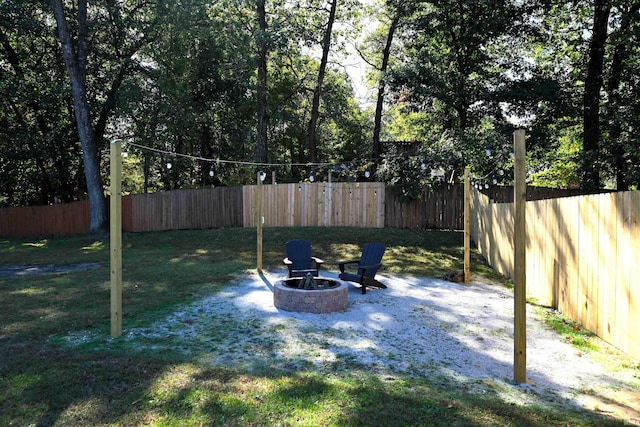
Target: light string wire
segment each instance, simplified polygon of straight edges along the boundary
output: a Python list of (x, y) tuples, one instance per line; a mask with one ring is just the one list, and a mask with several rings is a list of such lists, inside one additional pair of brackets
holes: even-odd
[(313, 167), (332, 166), (347, 164), (358, 163), (359, 160), (346, 161), (342, 162), (318, 162), (296, 163), (268, 163), (231, 160), (216, 158), (209, 158), (180, 153), (173, 152), (123, 140), (124, 144), (168, 156), (178, 157), (212, 163), (218, 163), (233, 164), (249, 166), (274, 167), (289, 166), (309, 166)]
[[(373, 161), (373, 159), (354, 160), (339, 162), (317, 162), (295, 163), (271, 163), (231, 160), (216, 158), (210, 158), (174, 152), (157, 148), (151, 147), (145, 145), (124, 140), (120, 140), (124, 144), (168, 156), (184, 158), (211, 163), (218, 163), (242, 165), (246, 166), (273, 167), (294, 166), (305, 167), (319, 167), (334, 166), (359, 163), (363, 161), (368, 162)], [(484, 181), (490, 176), (495, 174), (497, 170), (502, 169), (500, 165), (496, 165), (493, 170), (482, 177), (470, 177), (475, 181)]]

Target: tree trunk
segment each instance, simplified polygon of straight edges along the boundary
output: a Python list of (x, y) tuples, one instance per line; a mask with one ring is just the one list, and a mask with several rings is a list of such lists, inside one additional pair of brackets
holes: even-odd
[(583, 189), (600, 189), (600, 174), (595, 162), (598, 157), (600, 134), (599, 118), (600, 114), (600, 92), (603, 85), (603, 77), (605, 46), (608, 34), (608, 21), (611, 8), (610, 2), (603, 0), (595, 0), (592, 39), (590, 45), (588, 66), (585, 81), (583, 123), (583, 139), (582, 184)]
[(77, 7), (78, 32), (75, 47), (74, 45), (67, 24), (62, 0), (51, 0), (51, 4), (55, 17), (58, 29), (58, 35), (61, 43), (64, 60), (68, 71), (74, 106), (74, 111), (79, 137), (83, 151), (83, 159), (86, 183), (90, 207), (90, 229), (91, 233), (106, 231), (108, 222), (107, 218), (106, 201), (103, 193), (99, 155), (94, 137), (89, 106), (86, 93), (86, 66), (88, 34), (87, 17), (87, 0), (79, 0)]
[(627, 166), (625, 158), (626, 151), (625, 146), (620, 139), (622, 135), (622, 123), (620, 119), (615, 117), (618, 113), (620, 100), (620, 87), (624, 70), (630, 55), (629, 42), (629, 31), (632, 25), (637, 19), (636, 17), (640, 8), (640, 4), (637, 3), (622, 12), (621, 23), (615, 34), (610, 35), (615, 41), (614, 51), (611, 63), (607, 87), (608, 107), (611, 126), (609, 133), (609, 139), (614, 162), (614, 170), (616, 177), (616, 189), (619, 191), (629, 191), (629, 184), (627, 178)]
[[(616, 176), (616, 189), (619, 191), (629, 191), (629, 186), (626, 180), (626, 165), (624, 157), (624, 147), (620, 140), (622, 133), (622, 123), (618, 120), (611, 119), (612, 124), (609, 133), (609, 142), (615, 165), (614, 168)], [(607, 89), (610, 114), (615, 114), (619, 106), (619, 90), (623, 65), (625, 60), (628, 56), (628, 51), (626, 48), (626, 43), (622, 42), (616, 45), (613, 56)]]
[(260, 32), (259, 41), (258, 82), (258, 106), (257, 149), (257, 161), (261, 163), (267, 163), (268, 159), (267, 152), (267, 128), (269, 117), (267, 101), (267, 67), (268, 45), (266, 38), (267, 24), (266, 17), (265, 0), (258, 0), (257, 5)]
[(386, 76), (392, 43), (395, 31), (399, 22), (400, 16), (400, 12), (397, 11), (390, 25), (387, 35), (385, 46), (383, 50), (382, 63), (380, 69), (380, 80), (378, 85), (378, 89), (376, 107), (374, 119), (374, 125), (372, 147), (372, 158), (376, 166), (380, 160), (381, 152), (381, 143), (380, 139), (382, 116), (386, 86)]
[(307, 144), (309, 149), (310, 161), (315, 163), (317, 160), (317, 128), (319, 116), (319, 109), (321, 93), (326, 70), (326, 66), (328, 61), (328, 55), (330, 50), (332, 29), (335, 19), (337, 7), (337, 0), (332, 0), (331, 5), (330, 12), (322, 44), (322, 56), (318, 74), (318, 78), (314, 92), (311, 115), (307, 133)]

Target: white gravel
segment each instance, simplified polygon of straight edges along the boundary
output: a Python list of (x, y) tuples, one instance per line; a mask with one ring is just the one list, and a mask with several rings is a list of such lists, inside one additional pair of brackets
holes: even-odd
[[(501, 286), (476, 283), (464, 285), (431, 278), (379, 277), (389, 288), (384, 290), (371, 289), (363, 296), (355, 285), (349, 289), (349, 306), (346, 311), (327, 314), (292, 313), (276, 309), (273, 304), (273, 284), (285, 276), (287, 270), (266, 272), (261, 276), (253, 271), (218, 293), (189, 305), (152, 325), (125, 329), (127, 342), (138, 350), (179, 349), (188, 355), (206, 363), (250, 370), (273, 369), (289, 370), (311, 368), (326, 372), (360, 369), (379, 374), (386, 380), (399, 375), (426, 377), (448, 384), (455, 384), (475, 393), (495, 392), (504, 399), (518, 404), (547, 403), (583, 405), (589, 390), (629, 388), (635, 381), (633, 370), (609, 371), (569, 344), (561, 336), (548, 328), (528, 305), (527, 336), (527, 384), (515, 385), (513, 381), (513, 292)], [(336, 278), (335, 273), (328, 272), (322, 276)], [(69, 336), (69, 341), (78, 341), (78, 337)]]

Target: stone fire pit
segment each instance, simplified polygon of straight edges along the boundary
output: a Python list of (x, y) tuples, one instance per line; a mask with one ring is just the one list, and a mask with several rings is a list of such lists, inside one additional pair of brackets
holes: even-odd
[(289, 278), (275, 282), (274, 287), (274, 303), (275, 307), (286, 311), (318, 313), (327, 313), (346, 310), (348, 306), (348, 285), (341, 281), (334, 279), (319, 277), (308, 277), (302, 278), (298, 277), (296, 278)]

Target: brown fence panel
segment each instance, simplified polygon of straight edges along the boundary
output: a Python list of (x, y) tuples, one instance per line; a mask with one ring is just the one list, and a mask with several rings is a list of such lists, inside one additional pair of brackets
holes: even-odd
[[(529, 201), (552, 199), (602, 193), (604, 190), (563, 189), (555, 188), (532, 186), (527, 186), (526, 199)], [(488, 197), (494, 202), (499, 203), (513, 203), (514, 197), (514, 191), (513, 186), (489, 185), (489, 187), (479, 189), (480, 192)]]
[(62, 237), (88, 234), (90, 229), (90, 214), (88, 201), (84, 200), (70, 203), (46, 206), (12, 207), (0, 209), (0, 236), (8, 238), (29, 238)]
[(403, 200), (401, 188), (395, 187), (388, 187), (386, 193), (385, 220), (385, 226), (393, 228), (438, 229), (454, 229), (459, 230), (464, 228), (464, 190), (462, 184), (455, 184), (437, 187), (422, 194), (419, 199), (413, 200), (408, 202)]
[[(213, 188), (177, 190), (169, 192), (164, 192), (126, 196), (123, 200), (123, 230), (133, 232), (158, 231), (182, 229), (202, 229), (224, 227), (242, 226), (242, 187), (217, 187)], [(129, 215), (129, 218), (125, 217), (125, 213)]]

